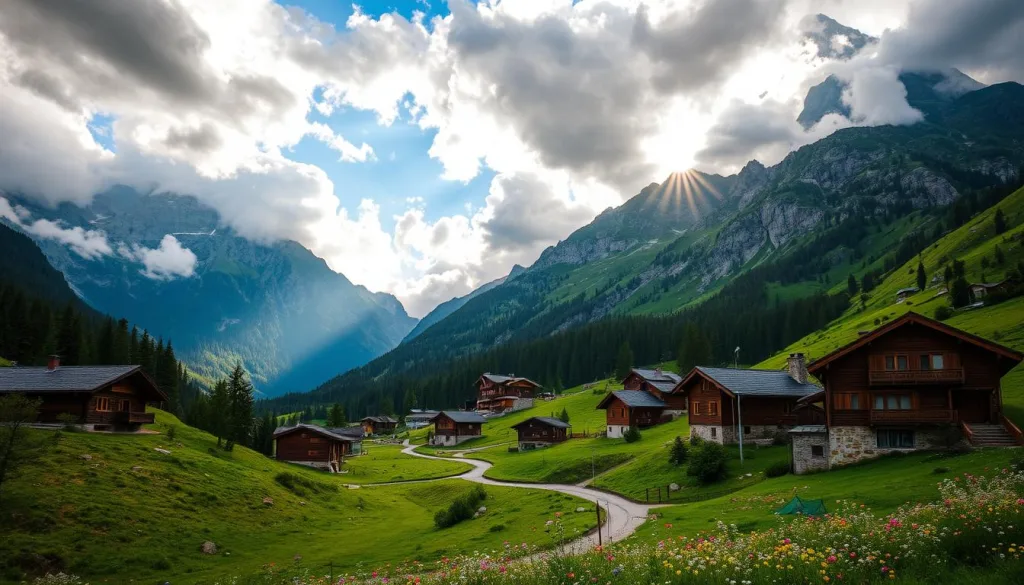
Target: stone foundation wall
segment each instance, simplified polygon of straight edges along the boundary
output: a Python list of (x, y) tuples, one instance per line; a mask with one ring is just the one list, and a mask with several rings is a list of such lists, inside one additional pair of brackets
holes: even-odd
[(523, 397), (515, 401), (514, 407), (510, 409), (506, 412), (513, 412), (534, 407), (534, 397), (527, 398)]
[[(696, 436), (706, 441), (716, 442), (722, 444), (723, 442), (723, 427), (716, 425), (692, 425), (690, 431), (691, 438)], [(711, 434), (714, 430), (714, 435)]]
[[(691, 436), (698, 436), (704, 440), (716, 442), (722, 444), (739, 444), (738, 429), (734, 426), (706, 425), (691, 425)], [(755, 441), (770, 438), (774, 440), (775, 435), (781, 430), (775, 425), (746, 425), (751, 430), (743, 436), (745, 445), (753, 445)], [(714, 436), (711, 435), (714, 428)]]
[(607, 438), (614, 438), (612, 439), (622, 438), (625, 432), (628, 430), (629, 426), (627, 425), (607, 425)]
[(944, 436), (946, 431), (939, 429), (914, 429), (914, 447), (898, 449), (892, 448), (878, 448), (876, 428), (861, 426), (835, 426), (830, 429), (829, 436), (829, 458), (830, 466), (844, 465), (867, 459), (873, 458), (890, 453), (945, 448)]
[(441, 446), (454, 446), (471, 439), (480, 437), (480, 435), (465, 435), (461, 436), (447, 435), (434, 435), (430, 441), (430, 445)]
[[(827, 433), (816, 433), (814, 434), (796, 434), (792, 436), (792, 457), (793, 473), (797, 475), (814, 471), (820, 471), (829, 469), (829, 438)], [(813, 456), (813, 446), (820, 446), (822, 450), (822, 456)]]

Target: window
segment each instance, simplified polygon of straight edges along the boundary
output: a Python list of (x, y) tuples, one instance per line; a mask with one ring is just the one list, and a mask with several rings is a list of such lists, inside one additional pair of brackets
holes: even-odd
[(743, 432), (745, 435), (751, 433), (751, 427), (749, 426), (744, 426)]
[(321, 454), (321, 452), (317, 450), (311, 450), (307, 451), (307, 456), (313, 457), (317, 456)]
[(708, 406), (708, 414), (714, 416), (718, 415), (718, 401), (709, 401)]
[(942, 354), (933, 354), (930, 356), (931, 360), (931, 369), (938, 370), (944, 369), (944, 358)]
[(717, 434), (717, 430), (715, 427), (711, 427), (711, 436), (712, 438), (716, 438)]
[(824, 450), (823, 446), (819, 445), (815, 445), (811, 447), (811, 451), (812, 457), (824, 457)]
[(109, 398), (105, 397), (97, 397), (95, 400), (95, 410), (101, 412), (110, 412), (110, 402)]
[(698, 401), (693, 401), (692, 403), (691, 410), (695, 415), (699, 415), (700, 413), (700, 406), (699, 408), (700, 402)]
[(912, 401), (910, 396), (905, 394), (895, 395), (897, 394), (877, 394), (874, 399), (874, 410), (910, 410), (912, 407)]
[(887, 355), (885, 358), (885, 369), (891, 371), (896, 370), (901, 371), (905, 371), (909, 369), (909, 361), (907, 355)]
[(835, 396), (835, 403), (834, 408), (837, 410), (859, 410), (864, 408), (861, 394), (857, 393), (837, 393)]
[(315, 437), (311, 437), (313, 438), (310, 438), (310, 443), (315, 444), (324, 442), (323, 441), (323, 439)]
[(130, 401), (126, 399), (119, 400), (118, 408), (120, 412), (131, 412)]
[(905, 449), (914, 447), (914, 435), (913, 431), (901, 430), (879, 430), (877, 433), (877, 448)]

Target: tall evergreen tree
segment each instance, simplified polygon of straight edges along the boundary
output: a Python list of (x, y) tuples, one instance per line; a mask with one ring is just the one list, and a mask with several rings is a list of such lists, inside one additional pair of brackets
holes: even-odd
[(688, 323), (683, 334), (683, 340), (680, 346), (677, 358), (677, 363), (680, 370), (680, 374), (684, 375), (697, 365), (708, 365), (712, 362), (711, 347), (711, 342), (701, 329), (692, 323)]
[(849, 296), (853, 297), (858, 291), (858, 286), (857, 281), (853, 274), (850, 274), (847, 282)]
[(963, 307), (971, 303), (970, 287), (966, 280), (962, 277), (958, 277), (953, 282), (949, 290), (950, 302), (956, 308)]
[(327, 426), (333, 428), (342, 427), (346, 425), (345, 415), (344, 410), (341, 404), (336, 402), (330, 407), (327, 418)]
[(620, 346), (617, 356), (615, 374), (620, 381), (628, 376), (633, 366), (634, 354), (628, 342), (624, 341)]
[(96, 361), (101, 365), (112, 365), (116, 363), (114, 360), (115, 340), (115, 332), (116, 326), (113, 318), (108, 316), (104, 319), (97, 342), (96, 357)]
[(61, 357), (62, 363), (66, 365), (81, 365), (82, 336), (81, 323), (73, 305), (69, 303), (66, 307), (61, 316), (56, 346), (57, 352)]
[(251, 436), (253, 424), (253, 387), (240, 363), (238, 363), (227, 380), (229, 405), (227, 450), (232, 450), (235, 444), (246, 446), (251, 445)]
[(1006, 221), (1002, 209), (997, 209), (994, 216), (994, 226), (996, 235), (1002, 234), (1006, 231), (1007, 227)]
[(123, 365), (131, 363), (129, 331), (128, 330), (128, 321), (123, 318), (118, 321), (117, 326), (114, 332), (113, 344), (111, 352), (111, 362), (114, 364)]
[(218, 447), (223, 446), (224, 440), (228, 438), (231, 431), (230, 413), (231, 403), (231, 399), (229, 393), (228, 382), (225, 380), (218, 380), (215, 384), (210, 397), (208, 414), (209, 418), (209, 427), (207, 430), (216, 436), (218, 440)]
[(927, 283), (927, 277), (923, 263), (924, 262), (919, 261), (916, 278), (917, 280), (917, 288), (923, 291), (926, 287)]

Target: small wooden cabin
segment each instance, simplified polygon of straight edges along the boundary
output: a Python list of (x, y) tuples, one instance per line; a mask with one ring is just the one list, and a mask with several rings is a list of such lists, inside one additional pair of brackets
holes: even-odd
[(512, 426), (517, 431), (519, 450), (528, 450), (548, 446), (565, 441), (569, 438), (570, 424), (554, 417), (532, 417)]
[(658, 424), (661, 420), (666, 406), (663, 401), (649, 393), (641, 390), (623, 390), (609, 393), (596, 407), (606, 410), (606, 433), (609, 438), (621, 438), (630, 427), (645, 428)]
[(474, 412), (456, 411), (442, 411), (430, 420), (434, 425), (434, 433), (430, 440), (431, 445), (453, 446), (468, 440), (482, 436), (482, 426), (485, 420), (481, 415)]
[(360, 421), (363, 431), (367, 435), (377, 435), (390, 433), (394, 431), (398, 424), (397, 420), (389, 416), (383, 415), (377, 416), (369, 416), (364, 418)]
[(47, 367), (0, 367), (0, 394), (18, 393), (41, 401), (38, 423), (60, 423), (63, 415), (71, 415), (72, 420), (90, 430), (138, 431), (142, 425), (154, 423), (154, 414), (146, 412), (146, 404), (161, 405), (167, 398), (140, 366), (131, 365), (113, 366), (61, 366), (58, 356), (52, 356)]
[(475, 409), (493, 412), (504, 412), (524, 409), (533, 406), (535, 396), (543, 387), (529, 379), (512, 375), (501, 375), (485, 373), (476, 381), (477, 397)]
[(278, 460), (336, 472), (340, 470), (344, 456), (353, 454), (359, 451), (363, 433), (361, 427), (326, 428), (315, 425), (301, 423), (292, 427), (280, 427), (273, 432), (274, 450), (274, 457)]
[(689, 402), (688, 412), (691, 435), (725, 444), (738, 443), (742, 432), (743, 441), (763, 440), (770, 441), (781, 431), (789, 429), (798, 423), (797, 407), (799, 399), (817, 392), (820, 388), (808, 381), (803, 354), (791, 354), (788, 371), (771, 370), (695, 367), (677, 387), (675, 394), (684, 397)]
[(675, 415), (679, 415), (685, 413), (687, 406), (686, 398), (672, 393), (682, 379), (677, 373), (658, 368), (654, 369), (646, 369), (634, 368), (626, 378), (622, 380), (623, 390), (638, 390), (648, 392), (665, 403), (665, 412)]

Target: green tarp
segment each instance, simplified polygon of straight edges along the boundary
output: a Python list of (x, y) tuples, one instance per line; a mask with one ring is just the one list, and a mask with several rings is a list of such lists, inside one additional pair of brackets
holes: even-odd
[(803, 500), (796, 495), (792, 500), (776, 511), (775, 513), (781, 515), (799, 514), (813, 516), (818, 516), (827, 513), (823, 499), (811, 500)]

